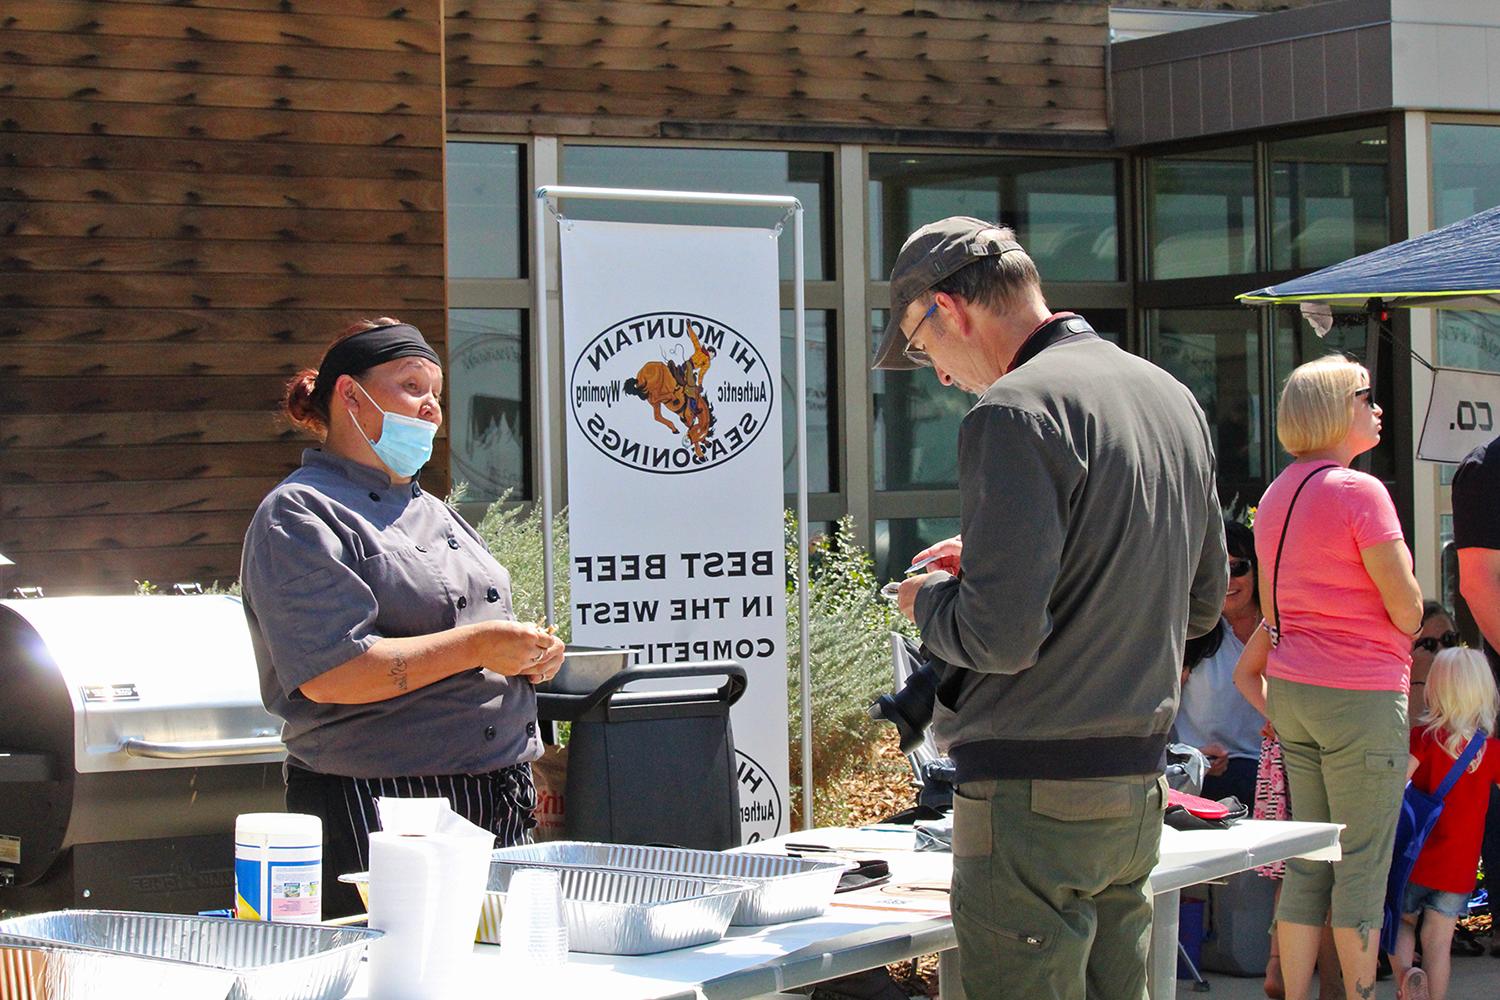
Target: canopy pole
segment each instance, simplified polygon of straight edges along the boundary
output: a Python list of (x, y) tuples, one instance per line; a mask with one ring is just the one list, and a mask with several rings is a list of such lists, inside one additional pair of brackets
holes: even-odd
[[(1366, 340), (1365, 361), (1372, 388), (1379, 380), (1380, 342), (1382, 334), (1391, 336), (1382, 317), (1387, 311), (1382, 298), (1374, 297), (1366, 302)], [(1372, 470), (1373, 450), (1362, 453), (1354, 459), (1354, 468), (1367, 473)]]

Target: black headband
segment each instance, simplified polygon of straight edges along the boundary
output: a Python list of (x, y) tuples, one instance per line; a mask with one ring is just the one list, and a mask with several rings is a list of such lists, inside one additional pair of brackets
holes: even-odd
[(319, 367), (314, 392), (315, 396), (331, 392), (338, 377), (342, 375), (358, 375), (379, 364), (404, 357), (421, 357), (441, 366), (439, 357), (416, 327), (404, 323), (368, 329), (344, 339), (328, 350)]

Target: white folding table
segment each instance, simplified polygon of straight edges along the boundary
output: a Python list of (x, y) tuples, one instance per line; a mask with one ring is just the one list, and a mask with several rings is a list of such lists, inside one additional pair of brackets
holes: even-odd
[[(734, 927), (719, 943), (647, 956), (608, 956), (571, 953), (565, 967), (548, 971), (540, 985), (550, 997), (608, 1000), (742, 1000), (773, 997), (793, 988), (927, 954), (941, 953), (943, 998), (963, 998), (957, 980), (956, 941), (944, 890), (951, 876), (951, 855), (912, 852), (912, 831), (880, 828), (855, 829), (830, 828), (796, 833), (746, 849), (769, 851), (781, 850), (787, 842), (821, 844), (859, 856), (886, 858), (893, 874), (891, 884), (840, 895), (823, 916), (769, 927)], [(1337, 860), (1339, 826), (1331, 824), (1243, 821), (1226, 830), (1183, 832), (1165, 828), (1160, 861), (1150, 878), (1157, 905), (1151, 956), (1152, 1000), (1168, 1000), (1176, 994), (1177, 903), (1182, 888), (1290, 857)], [(499, 995), (515, 982), (515, 973), (504, 966), (497, 946), (476, 945), (457, 1000)], [(349, 1000), (366, 1000), (369, 989), (362, 969)]]

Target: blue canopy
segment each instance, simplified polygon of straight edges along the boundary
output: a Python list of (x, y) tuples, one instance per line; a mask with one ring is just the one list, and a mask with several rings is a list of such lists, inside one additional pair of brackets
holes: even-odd
[(1263, 304), (1310, 303), (1357, 306), (1374, 297), (1388, 305), (1415, 308), (1442, 306), (1461, 309), (1500, 309), (1500, 205), (1425, 234), (1345, 261), (1298, 278), (1237, 296), (1238, 301)]

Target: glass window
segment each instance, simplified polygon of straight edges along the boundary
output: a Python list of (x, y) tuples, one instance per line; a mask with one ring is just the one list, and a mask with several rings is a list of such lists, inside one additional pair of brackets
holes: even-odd
[(449, 358), (447, 369), (449, 408), (446, 420), (451, 451), (450, 468), (452, 482), (468, 484), (465, 501), (494, 501), (510, 488), (513, 499), (529, 499), (529, 447), (530, 433), (528, 324), (526, 311), (511, 309), (451, 309), (448, 324)]
[[(807, 392), (808, 480), (810, 493), (829, 492), (837, 488), (832, 471), (837, 465), (836, 409), (831, 388), (837, 382), (832, 376), (835, 353), (830, 347), (835, 314), (831, 311), (805, 310), (805, 329)], [(795, 319), (794, 310), (781, 310), (781, 348), (784, 479), (784, 492), (795, 493), (797, 488), (796, 414), (794, 407), (796, 396)]]
[[(955, 388), (941, 386), (931, 368), (914, 371), (871, 371), (871, 390), (874, 396), (872, 433), (873, 477), (876, 491), (950, 489), (958, 487), (957, 442), (960, 423), (975, 401), (973, 397)], [(1123, 343), (1126, 326), (1125, 311), (1092, 309), (1083, 313), (1101, 336), (1118, 344)], [(874, 310), (871, 314), (872, 353), (878, 345), (889, 310)], [(1053, 305), (1061, 311), (1066, 306)]]
[(1127, 324), (1126, 311), (1122, 309), (1074, 308), (1066, 304), (1048, 301), (1051, 308), (1059, 312), (1067, 311), (1076, 312), (1088, 321), (1099, 336), (1119, 346), (1124, 347), (1127, 339)]
[[(958, 486), (957, 443), (959, 424), (975, 400), (965, 392), (941, 385), (930, 367), (914, 371), (872, 370), (873, 415), (872, 440), (874, 486), (876, 490), (952, 489)], [(872, 356), (885, 325), (889, 310), (874, 310), (871, 317)]]
[(1256, 269), (1254, 173), (1252, 148), (1247, 146), (1197, 153), (1158, 157), (1145, 161), (1148, 277), (1159, 279), (1247, 273)]
[(1495, 169), (1500, 160), (1500, 127), (1477, 125), (1433, 124), (1431, 128), (1431, 167), (1434, 201), (1434, 226), (1441, 227), (1500, 204), (1500, 170)]
[(1500, 314), (1474, 311), (1438, 310), (1437, 362), (1440, 366), (1486, 371), (1500, 371)]
[(451, 142), (446, 145), (446, 216), (449, 278), (518, 278), (526, 276), (525, 225), (522, 209), (524, 180), (523, 147), (516, 145), (470, 142)]
[(914, 554), (935, 543), (958, 534), (960, 529), (960, 519), (956, 517), (932, 517), (882, 520), (875, 521), (875, 538), (873, 554), (876, 578), (882, 582), (903, 578), (905, 570)]
[(1387, 182), (1387, 130), (1382, 127), (1274, 142), (1269, 145), (1273, 205), (1272, 232), (1272, 267), (1276, 269), (1315, 269), (1385, 246), (1389, 241)]
[[(824, 152), (668, 147), (637, 147), (570, 145), (563, 150), (563, 177), (571, 185), (797, 196), (804, 209), (806, 280), (832, 280), (832, 156)], [(598, 201), (567, 201), (563, 212), (581, 218), (685, 224), (743, 225), (770, 226), (777, 221), (775, 210), (762, 208)], [(793, 252), (790, 223), (780, 243), (782, 280), (791, 279)]]
[[(1279, 307), (1273, 311), (1273, 363), (1274, 393), (1271, 401), (1273, 422), (1275, 401), (1292, 370), (1298, 365), (1339, 352), (1366, 364), (1368, 331), (1363, 313), (1339, 310), (1334, 311), (1334, 325), (1326, 337), (1319, 338), (1295, 307)], [(1394, 397), (1391, 352), (1388, 342), (1382, 344), (1378, 369), (1373, 375), (1374, 394), (1383, 409), (1386, 432), (1367, 460), (1369, 473), (1389, 483), (1395, 482), (1395, 435), (1389, 430), (1408, 425), (1413, 418), (1408, 414), (1399, 414), (1393, 408)], [(1277, 443), (1273, 450), (1276, 472), (1282, 470), (1291, 460)], [(1355, 468), (1362, 467), (1357, 459)]]
[(1046, 281), (1119, 281), (1118, 190), (1118, 161), (1004, 156), (874, 154), (869, 157), (870, 277), (885, 281), (907, 236), (922, 225), (952, 215), (967, 215), (1011, 225)]
[(1255, 502), (1265, 485), (1262, 431), (1264, 407), (1261, 386), (1260, 345), (1257, 314), (1252, 310), (1180, 309), (1151, 311), (1151, 358), (1189, 388), (1204, 411), (1213, 439), (1218, 462), (1219, 493), (1224, 504)]

